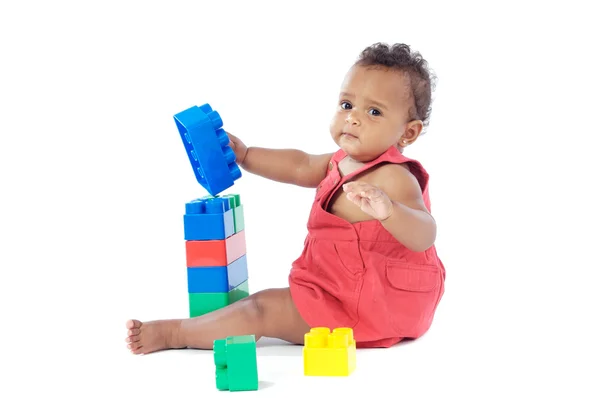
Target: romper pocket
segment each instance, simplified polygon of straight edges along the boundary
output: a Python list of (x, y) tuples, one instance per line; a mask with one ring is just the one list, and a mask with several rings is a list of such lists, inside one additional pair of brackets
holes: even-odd
[(436, 290), (440, 285), (441, 281), (439, 269), (435, 266), (431, 265), (422, 265), (409, 263), (402, 260), (390, 259), (386, 259), (385, 271), (387, 280), (393, 288), (406, 291), (415, 292), (430, 292)]
[(388, 312), (388, 316), (392, 326), (400, 336), (405, 337), (417, 338), (425, 333), (429, 328), (432, 322), (434, 313), (436, 309), (440, 294), (443, 288), (442, 279), (439, 268), (434, 265), (417, 264), (395, 259), (387, 258), (385, 262), (385, 281), (387, 286), (384, 287)]
[(361, 279), (365, 269), (364, 262), (359, 249), (358, 242), (354, 241), (332, 241), (333, 245), (339, 266), (339, 267), (350, 279), (357, 280)]

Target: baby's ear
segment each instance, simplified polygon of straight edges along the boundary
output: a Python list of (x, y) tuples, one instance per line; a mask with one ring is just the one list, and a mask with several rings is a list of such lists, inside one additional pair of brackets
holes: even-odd
[(415, 142), (420, 135), (423, 129), (423, 122), (420, 120), (413, 120), (407, 124), (404, 132), (399, 141), (399, 145), (402, 147), (405, 147)]

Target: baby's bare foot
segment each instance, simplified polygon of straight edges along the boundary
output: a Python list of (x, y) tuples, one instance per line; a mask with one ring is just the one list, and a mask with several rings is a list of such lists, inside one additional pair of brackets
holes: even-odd
[(162, 320), (143, 323), (138, 320), (128, 320), (126, 323), (128, 337), (124, 340), (133, 354), (144, 354), (166, 349), (181, 348), (186, 348), (180, 343), (179, 335), (181, 320)]

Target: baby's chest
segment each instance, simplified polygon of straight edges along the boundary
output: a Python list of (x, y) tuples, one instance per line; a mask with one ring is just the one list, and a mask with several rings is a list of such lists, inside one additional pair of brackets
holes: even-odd
[[(325, 210), (351, 223), (353, 223), (370, 220), (373, 218), (360, 209), (360, 207), (348, 199), (345, 192), (343, 191), (342, 184), (340, 183), (332, 186), (334, 191)], [(372, 183), (370, 173), (366, 173), (355, 176), (347, 181), (362, 181)]]
[(346, 195), (341, 188), (333, 194), (326, 210), (330, 213), (339, 217), (351, 223), (353, 223), (373, 219), (365, 213), (356, 205), (346, 198)]

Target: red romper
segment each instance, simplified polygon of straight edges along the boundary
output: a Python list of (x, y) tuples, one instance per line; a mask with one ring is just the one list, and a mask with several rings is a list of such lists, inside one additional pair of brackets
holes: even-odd
[(423, 252), (413, 252), (400, 243), (376, 220), (351, 223), (326, 211), (330, 198), (347, 181), (357, 174), (382, 162), (406, 163), (419, 181), (426, 207), (430, 210), (427, 173), (419, 162), (405, 157), (396, 147), (392, 147), (379, 157), (366, 164), (360, 169), (342, 178), (337, 165), (347, 155), (341, 150), (335, 153), (331, 160), (326, 176), (318, 187), (307, 225), (308, 231), (303, 250), (299, 258), (294, 261), (289, 277), (290, 292), (300, 314), (310, 327), (352, 327), (358, 347), (390, 347), (405, 338), (419, 338), (430, 328), (438, 304), (444, 292), (445, 270), (434, 246)]

